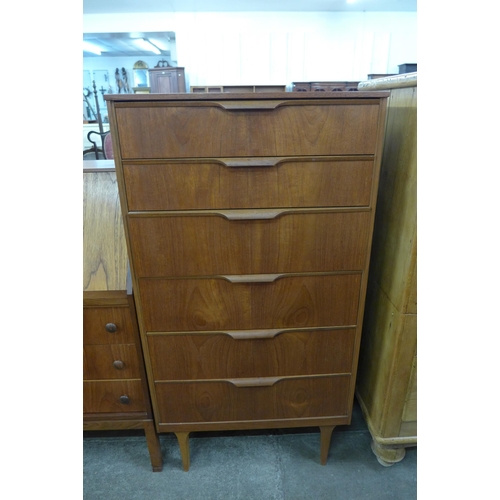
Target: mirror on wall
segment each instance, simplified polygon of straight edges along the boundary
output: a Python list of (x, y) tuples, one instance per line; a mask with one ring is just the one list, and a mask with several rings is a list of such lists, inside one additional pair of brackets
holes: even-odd
[(150, 89), (149, 76), (149, 68), (148, 64), (141, 60), (138, 60), (134, 65), (133, 70), (134, 76), (133, 74), (134, 86), (133, 88), (135, 93), (148, 93)]
[[(92, 131), (102, 135), (109, 129), (107, 107), (104, 97), (105, 94), (122, 93), (149, 93), (149, 76), (148, 69), (153, 68), (161, 61), (166, 61), (171, 66), (177, 66), (177, 57), (175, 32), (134, 32), (112, 33), (83, 33), (83, 73), (82, 77), (83, 85), (82, 111), (83, 121), (83, 141), (84, 159), (101, 159), (101, 152), (97, 151), (98, 147), (88, 140), (88, 133)], [(90, 136), (95, 138), (95, 134)]]
[[(166, 60), (170, 66), (177, 66), (176, 38), (174, 32), (129, 32), (125, 33), (83, 33), (83, 88), (84, 94), (90, 94), (88, 103), (84, 101), (84, 116), (88, 116), (88, 106), (95, 112), (95, 99), (93, 85), (94, 80), (99, 94), (98, 98), (103, 118), (107, 117), (107, 111), (104, 104), (103, 95), (107, 93), (134, 93), (134, 88), (146, 88), (150, 85), (147, 69), (155, 67), (160, 60)], [(138, 63), (144, 67), (137, 67)]]

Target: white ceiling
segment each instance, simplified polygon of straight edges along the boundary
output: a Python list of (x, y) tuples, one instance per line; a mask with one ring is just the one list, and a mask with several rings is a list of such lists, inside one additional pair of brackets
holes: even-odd
[(358, 12), (363, 11), (378, 11), (415, 12), (417, 8), (417, 0), (356, 0), (352, 3), (347, 3), (347, 0), (83, 0), (83, 14), (127, 13), (150, 12), (256, 12), (260, 11), (271, 12), (286, 11), (290, 12), (305, 11), (309, 12), (326, 11)]
[[(345, 0), (83, 0), (83, 14), (103, 14), (163, 12), (301, 12), (335, 11), (342, 12), (358, 12), (362, 11), (379, 12), (415, 12), (417, 8), (417, 0), (356, 0), (350, 4)], [(152, 53), (140, 50), (134, 45), (133, 38), (154, 38), (167, 46), (171, 43), (175, 43), (175, 33), (93, 33), (84, 35), (84, 39), (95, 44), (104, 49), (103, 55), (110, 57), (127, 56), (151, 56)], [(84, 57), (100, 57), (88, 52), (83, 52)], [(162, 50), (162, 55), (168, 57), (171, 51)]]

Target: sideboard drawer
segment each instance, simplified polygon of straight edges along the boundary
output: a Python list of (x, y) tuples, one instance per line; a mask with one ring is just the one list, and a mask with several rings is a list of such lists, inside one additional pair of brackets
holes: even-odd
[(230, 381), (165, 382), (156, 383), (156, 393), (159, 406), (159, 424), (167, 424), (198, 422), (228, 422), (257, 420), (290, 419), (343, 416), (347, 415), (349, 406), (348, 401), (350, 375), (334, 375), (332, 376), (274, 379), (262, 378), (258, 380), (246, 379), (235, 379)]
[(154, 380), (190, 380), (290, 376), (341, 373), (350, 373), (354, 342), (355, 328), (335, 330), (286, 331), (260, 330), (197, 334), (193, 332), (180, 335), (164, 334), (152, 334), (148, 336), (148, 343)]
[(350, 212), (308, 212), (298, 213), (276, 210), (254, 210), (250, 211), (228, 211), (217, 213), (205, 212), (196, 214), (171, 212), (167, 215), (150, 217), (129, 215), (129, 229), (132, 257), (135, 263), (135, 271), (138, 277), (158, 277), (239, 274), (247, 274), (354, 271), (363, 269), (366, 259), (371, 219), (370, 211)]
[(335, 157), (301, 158), (225, 158), (210, 160), (187, 160), (156, 163), (124, 163), (123, 170), (129, 211), (228, 209), (298, 207), (314, 207), (369, 206), (373, 171), (373, 159), (369, 157), (364, 159)]
[(289, 276), (259, 275), (184, 279), (140, 279), (139, 284), (142, 306), (144, 330), (148, 332), (214, 331), (286, 328), (303, 328), (323, 326), (349, 326), (357, 324), (358, 304), (361, 280), (361, 273), (351, 274), (301, 275)]
[(302, 103), (276, 100), (243, 101), (152, 103), (145, 104), (125, 103), (116, 103), (115, 108), (121, 154), (121, 159), (204, 158), (273, 156), (303, 156), (365, 154), (375, 154), (377, 138), (377, 126), (379, 118), (379, 100), (310, 101), (306, 106)]
[(140, 378), (141, 374), (140, 371), (137, 350), (134, 344), (112, 344), (108, 345), (84, 345), (83, 354), (83, 380), (116, 379), (129, 379)]
[(88, 345), (93, 344), (120, 344), (135, 343), (135, 339), (134, 329), (129, 307), (83, 307), (83, 343)]
[(108, 380), (104, 381), (83, 381), (83, 409), (84, 413), (112, 413), (129, 412), (146, 411), (146, 406), (144, 398), (143, 386), (141, 380)]

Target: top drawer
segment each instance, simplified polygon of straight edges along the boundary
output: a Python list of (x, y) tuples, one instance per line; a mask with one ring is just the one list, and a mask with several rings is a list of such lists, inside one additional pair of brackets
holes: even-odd
[(116, 118), (122, 159), (210, 157), (323, 155), (375, 154), (379, 113), (379, 100), (354, 101), (326, 100), (315, 101), (243, 100), (239, 101), (181, 102), (128, 102), (116, 104)]
[(134, 331), (134, 325), (129, 307), (83, 307), (83, 341), (85, 345), (108, 344), (120, 344), (135, 343), (136, 338)]

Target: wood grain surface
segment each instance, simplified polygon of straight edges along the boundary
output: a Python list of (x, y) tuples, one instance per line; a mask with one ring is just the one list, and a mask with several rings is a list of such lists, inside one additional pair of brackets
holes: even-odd
[[(137, 339), (134, 333), (134, 328), (128, 307), (84, 307), (83, 312), (83, 341), (85, 345), (96, 344), (126, 344), (135, 343)], [(110, 332), (105, 329), (107, 324), (112, 324), (116, 326), (116, 332)]]
[(238, 330), (276, 328), (300, 328), (320, 326), (344, 326), (356, 324), (361, 278), (361, 274), (331, 274), (310, 276), (286, 276), (270, 283), (232, 283), (222, 278), (178, 279), (140, 279), (139, 284), (143, 309), (144, 328), (146, 332)]
[[(129, 230), (131, 241), (131, 250), (135, 265), (135, 272), (138, 277), (215, 275), (220, 274), (250, 274), (333, 271), (356, 271), (364, 268), (370, 230), (371, 212), (366, 211), (350, 213), (325, 212), (285, 213), (268, 220), (228, 220), (224, 214), (201, 213), (184, 215), (173, 212), (166, 216), (149, 217), (129, 216)], [(259, 217), (255, 212), (252, 217)], [(265, 211), (261, 216), (267, 217)]]
[(127, 379), (140, 378), (141, 374), (139, 367), (137, 351), (134, 344), (111, 344), (107, 345), (84, 345), (83, 352), (83, 380), (110, 379)]
[(350, 376), (332, 375), (334, 376), (291, 378), (283, 378), (268, 386), (261, 387), (257, 386), (238, 387), (229, 381), (208, 381), (156, 383), (156, 391), (160, 408), (159, 423), (208, 422), (226, 422), (242, 420), (291, 419), (346, 415), (348, 408), (347, 400)]
[[(129, 412), (146, 411), (146, 408), (141, 380), (101, 380), (97, 381), (83, 381), (83, 409), (84, 413), (90, 413), (123, 412), (127, 413)], [(121, 396), (128, 396), (129, 400), (129, 404), (124, 404), (119, 401)]]
[(347, 158), (326, 157), (308, 158), (258, 158), (249, 159), (243, 158), (233, 159), (225, 158), (214, 160), (188, 160), (157, 163), (124, 163), (123, 167), (129, 211), (156, 210), (229, 209), (274, 207), (369, 206), (373, 171), (373, 157), (359, 159), (355, 157)]
[(128, 258), (117, 184), (115, 172), (99, 172), (88, 172), (83, 174), (83, 291), (126, 290), (126, 285)]
[[(353, 349), (355, 329), (335, 330), (284, 331), (271, 338), (251, 338), (252, 332), (247, 333), (248, 338), (242, 339), (223, 333), (172, 335), (166, 334), (148, 336), (148, 343), (155, 380), (182, 380), (269, 377), (319, 374), (350, 373)], [(260, 331), (255, 331), (253, 335), (258, 336)]]
[(286, 103), (274, 109), (225, 109), (213, 103), (196, 104), (186, 103), (164, 103), (156, 105), (152, 102), (146, 106), (122, 106), (115, 109), (120, 142), (121, 155), (123, 159), (213, 157), (285, 156), (375, 154), (379, 109), (378, 102), (349, 104), (327, 100), (322, 106), (312, 102), (306, 106), (297, 106)]

